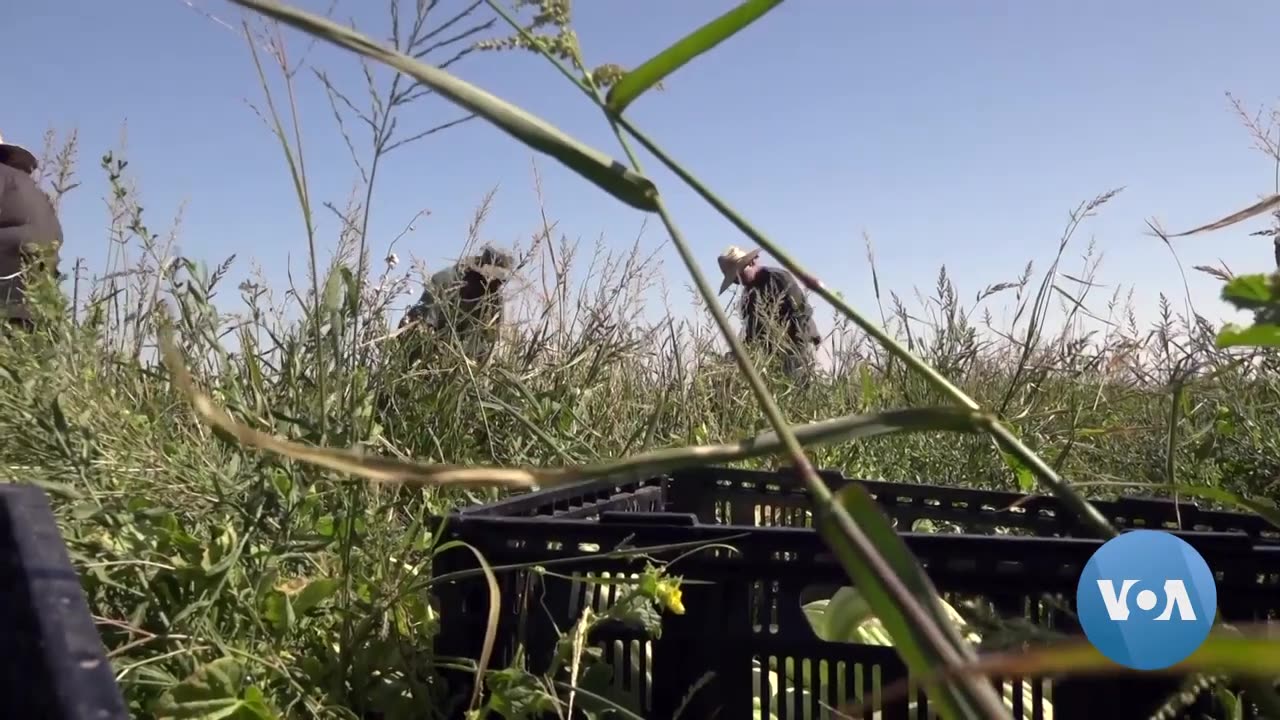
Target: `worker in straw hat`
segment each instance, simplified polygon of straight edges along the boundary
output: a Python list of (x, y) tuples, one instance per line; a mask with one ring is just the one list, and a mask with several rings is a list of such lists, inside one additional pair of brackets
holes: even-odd
[(62, 230), (53, 205), (32, 176), (39, 163), (30, 151), (20, 145), (8, 143), (0, 135), (0, 321), (7, 328), (33, 329), (33, 317), (26, 301), (26, 292), (32, 272), (51, 270), (56, 273), (57, 254), (62, 242)]
[(503, 318), (504, 304), (502, 291), (514, 272), (514, 259), (508, 252), (486, 246), (481, 252), (435, 274), (429, 279), (417, 304), (412, 307), (400, 323), (401, 329), (414, 324), (425, 330), (447, 333), (460, 340), (467, 355), (478, 361), (488, 356), (496, 343), (498, 331)]
[(744, 321), (744, 341), (758, 347), (763, 347), (780, 355), (784, 372), (795, 380), (804, 379), (813, 369), (816, 361), (815, 352), (821, 340), (813, 315), (813, 311), (800, 285), (792, 275), (783, 269), (761, 265), (758, 260), (760, 249), (746, 251), (731, 245), (717, 259), (723, 278), (718, 294), (739, 283), (744, 289), (741, 305)]

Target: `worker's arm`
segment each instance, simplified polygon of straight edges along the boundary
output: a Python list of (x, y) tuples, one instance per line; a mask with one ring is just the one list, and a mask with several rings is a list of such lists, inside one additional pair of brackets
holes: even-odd
[(812, 307), (805, 296), (803, 289), (793, 276), (788, 273), (785, 277), (787, 286), (785, 296), (788, 307), (788, 315), (795, 324), (797, 334), (806, 341), (816, 345), (822, 341), (817, 329)]
[(749, 291), (742, 296), (743, 328), (743, 342), (754, 342), (761, 334), (762, 329), (760, 326), (758, 309), (755, 305), (759, 298), (758, 293), (754, 294)]
[(448, 287), (452, 274), (446, 270), (435, 273), (429, 278), (418, 301), (407, 313), (401, 324), (415, 323), (434, 329), (441, 329), (445, 326), (441, 303), (446, 294), (451, 289)]

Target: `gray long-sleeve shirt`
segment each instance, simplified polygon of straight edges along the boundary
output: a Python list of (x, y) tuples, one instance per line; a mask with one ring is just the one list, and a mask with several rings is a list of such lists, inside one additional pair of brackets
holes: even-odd
[(32, 266), (31, 261), (41, 259), (42, 252), (49, 265), (44, 266), (43, 270), (56, 272), (57, 254), (62, 242), (62, 230), (55, 211), (50, 201), (29, 173), (0, 163), (0, 318), (30, 320), (30, 312), (26, 304), (27, 273), (40, 269), (40, 265)]

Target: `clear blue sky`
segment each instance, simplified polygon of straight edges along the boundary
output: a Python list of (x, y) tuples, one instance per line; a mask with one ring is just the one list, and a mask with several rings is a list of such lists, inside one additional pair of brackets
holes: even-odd
[[(1181, 305), (1182, 285), (1173, 259), (1143, 223), (1153, 217), (1171, 231), (1187, 229), (1241, 208), (1274, 188), (1274, 169), (1241, 127), (1223, 93), (1230, 91), (1254, 107), (1280, 101), (1280, 48), (1275, 44), (1276, 7), (1262, 0), (1215, 3), (1169, 0), (994, 2), (794, 0), (668, 80), (666, 91), (643, 97), (631, 110), (635, 120), (818, 275), (866, 309), (873, 310), (862, 232), (875, 242), (882, 283), (910, 301), (912, 285), (928, 290), (944, 262), (966, 299), (990, 283), (1013, 279), (1033, 257), (1042, 270), (1073, 206), (1113, 187), (1127, 189), (1079, 232), (1073, 259), (1092, 237), (1105, 253), (1102, 281), (1132, 285), (1148, 319), (1162, 290)], [(63, 208), (67, 257), (84, 256), (100, 268), (106, 251), (103, 177), (96, 159), (116, 145), (127, 120), (130, 169), (139, 180), (152, 226), (162, 230), (185, 201), (181, 251), (215, 264), (234, 251), (242, 271), (251, 257), (281, 282), (289, 256), (299, 277), (306, 243), (287, 172), (274, 138), (246, 104), (263, 98), (244, 42), (179, 0), (47, 0), (20, 3), (7, 12), (5, 94), (0, 125), (5, 137), (38, 147), (45, 128), (79, 129), (86, 183)], [(484, 237), (500, 243), (526, 242), (540, 225), (528, 151), (490, 126), (475, 121), (417, 144), (389, 159), (374, 205), (373, 244), (381, 249), (420, 208), (432, 212), (397, 248), (404, 259), (412, 252), (436, 267), (457, 252), (474, 209), (487, 190), (500, 186)], [(575, 3), (578, 32), (590, 61), (634, 65), (733, 4), (728, 0), (588, 0)], [(476, 54), (454, 67), (459, 75), (538, 114), (608, 153), (619, 154), (600, 115), (547, 64), (530, 54)], [(636, 238), (643, 217), (538, 155), (550, 214), (569, 237), (626, 247)], [(314, 199), (344, 205), (356, 176), (317, 80), (303, 74), (300, 97)], [(1220, 284), (1188, 267), (1224, 260), (1237, 272), (1271, 269), (1270, 242), (1246, 234), (1267, 224), (1261, 218), (1224, 232), (1177, 241), (1199, 309), (1218, 319), (1228, 313), (1215, 300)], [(714, 283), (716, 252), (742, 240), (731, 227), (650, 159), (650, 169)], [(355, 56), (323, 45), (308, 57), (359, 94)], [(386, 2), (341, 1), (336, 15), (386, 35)], [(400, 123), (422, 127), (454, 117), (457, 110), (436, 99), (412, 108)], [(660, 255), (681, 304), (687, 275), (670, 245)], [(242, 11), (221, 0), (192, 0), (198, 8), (236, 24)], [(651, 249), (664, 239), (655, 217), (641, 240)], [(322, 242), (331, 248), (336, 224), (323, 211)], [(301, 35), (288, 31), (295, 55), (305, 46)], [(301, 6), (322, 11), (330, 0), (307, 0)]]

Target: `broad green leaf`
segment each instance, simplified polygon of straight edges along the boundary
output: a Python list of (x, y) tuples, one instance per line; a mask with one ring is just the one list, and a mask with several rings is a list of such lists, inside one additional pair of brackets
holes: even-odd
[(1237, 309), (1254, 310), (1273, 304), (1280, 303), (1280, 275), (1250, 274), (1235, 277), (1224, 285), (1221, 296), (1224, 301), (1234, 305)]
[(341, 307), (343, 295), (342, 273), (336, 268), (328, 274), (326, 281), (323, 296), (324, 308), (330, 314), (336, 313)]
[(610, 608), (608, 616), (621, 622), (641, 630), (656, 640), (661, 636), (662, 626), (662, 614), (654, 601), (639, 595), (632, 597), (626, 602)]
[(619, 114), (635, 99), (668, 76), (698, 56), (710, 50), (761, 17), (782, 2), (782, 0), (746, 0), (739, 5), (697, 29), (622, 77), (610, 90), (606, 99), (609, 109)]
[(1237, 695), (1224, 688), (1219, 687), (1214, 689), (1214, 695), (1225, 711), (1225, 716), (1227, 720), (1244, 720), (1244, 704)]
[(1011, 453), (1003, 450), (999, 450), (1001, 456), (1005, 463), (1014, 472), (1020, 492), (1028, 493), (1034, 490), (1037, 485), (1037, 481), (1033, 471), (1024, 464), (1021, 460)]
[[(1020, 491), (1026, 493), (1033, 491), (1037, 485), (1037, 479), (1033, 470), (1014, 454), (1002, 448), (996, 438), (992, 436), (992, 443), (1007, 466), (1013, 471)], [(999, 423), (1011, 434), (1017, 437), (1016, 430), (1007, 422)]]
[[(961, 660), (973, 660), (976, 656), (974, 650), (960, 634), (945, 613), (936, 590), (918, 562), (876, 502), (862, 486), (855, 483), (844, 487), (837, 496), (839, 502), (888, 564), (892, 573), (900, 580)], [(833, 524), (824, 519), (819, 525), (828, 544), (851, 572), (854, 583), (893, 640), (895, 647), (913, 675), (924, 676), (951, 663), (950, 659), (929, 652), (930, 644), (920, 629), (897, 604), (887, 588), (842, 534), (830, 530)], [(970, 682), (946, 683), (930, 694), (937, 706), (949, 717), (966, 717), (986, 707), (1000, 706), (1001, 699), (987, 682)]]
[(549, 693), (537, 677), (519, 668), (509, 668), (501, 670), (492, 671), (487, 674), (486, 682), (491, 692), (487, 707), (495, 712), (499, 717), (510, 718), (536, 717), (554, 711), (558, 705), (557, 699)]
[(240, 695), (244, 679), (244, 668), (235, 658), (224, 657), (202, 666), (171, 690), (163, 695), (153, 708), (153, 713), (158, 720), (269, 720), (275, 716), (265, 704), (260, 693), (243, 700)]
[(301, 615), (333, 596), (341, 586), (341, 581), (335, 578), (321, 578), (308, 583), (297, 595), (292, 602), (294, 612)]
[(265, 599), (263, 617), (281, 633), (286, 633), (293, 627), (296, 617), (292, 603), (291, 598), (283, 592), (273, 591)]
[(1222, 348), (1243, 346), (1264, 347), (1280, 347), (1280, 325), (1270, 324), (1257, 324), (1243, 328), (1234, 324), (1227, 324), (1219, 332), (1216, 339), (1216, 346)]
[(840, 588), (827, 603), (822, 625), (823, 629), (822, 639), (835, 642), (851, 642), (859, 625), (871, 616), (871, 609), (869, 604), (860, 592), (853, 588), (845, 586)]
[(530, 147), (554, 158), (618, 199), (635, 208), (650, 212), (657, 210), (657, 189), (650, 180), (628, 169), (618, 161), (572, 138), (546, 121), (515, 106), (438, 68), (420, 62), (407, 55), (382, 46), (366, 36), (324, 18), (273, 0), (230, 0), (235, 3), (277, 20), (316, 37), (382, 63), (411, 77), (463, 108), (486, 120)]

